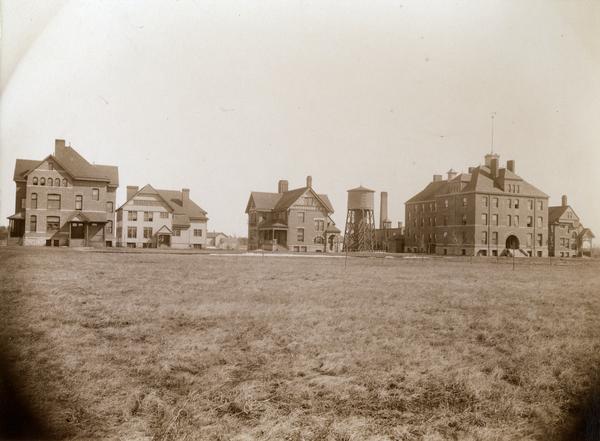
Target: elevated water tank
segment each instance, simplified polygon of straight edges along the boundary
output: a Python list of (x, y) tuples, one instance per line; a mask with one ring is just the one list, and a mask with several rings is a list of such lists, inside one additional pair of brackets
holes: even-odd
[(362, 186), (357, 187), (348, 191), (348, 210), (374, 210), (374, 190), (371, 190)]

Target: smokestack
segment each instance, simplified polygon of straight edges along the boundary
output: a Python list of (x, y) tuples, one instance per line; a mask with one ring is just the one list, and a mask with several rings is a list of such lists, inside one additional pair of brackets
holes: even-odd
[(380, 229), (381, 229), (385, 228), (387, 223), (388, 223), (388, 193), (386, 192), (381, 192), (380, 199)]
[(187, 188), (182, 188), (181, 193), (181, 198), (183, 206), (185, 206), (188, 204), (189, 200), (189, 194), (190, 190)]
[(129, 200), (139, 191), (139, 187), (137, 186), (127, 186), (127, 200)]
[(568, 195), (562, 195), (562, 206), (565, 207), (568, 205), (567, 196)]
[(433, 182), (437, 182), (442, 181), (442, 175), (436, 174), (437, 175), (433, 175)]
[(63, 153), (65, 149), (65, 140), (63, 139), (55, 139), (55, 156), (57, 156), (57, 157)]
[(495, 178), (498, 176), (498, 158), (493, 158), (492, 157), (490, 166), (491, 172), (492, 177)]
[(286, 180), (279, 180), (278, 183), (278, 193), (280, 194), (284, 193), (288, 191), (288, 181)]
[(311, 188), (312, 188), (312, 178), (311, 176), (307, 176), (306, 179), (306, 187)]
[(510, 172), (515, 173), (515, 160), (508, 160), (507, 163), (507, 168)]

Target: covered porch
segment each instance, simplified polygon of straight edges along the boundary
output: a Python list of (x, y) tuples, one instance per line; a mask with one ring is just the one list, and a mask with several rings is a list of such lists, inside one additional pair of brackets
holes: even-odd
[(170, 248), (171, 246), (172, 230), (165, 225), (163, 225), (154, 235), (154, 247), (159, 248)]
[[(64, 228), (60, 228), (55, 235), (66, 234), (66, 241), (68, 246), (73, 247), (103, 247), (106, 245), (105, 228), (107, 221), (105, 213), (83, 212), (76, 212), (71, 215), (64, 224)], [(50, 245), (54, 245), (54, 241), (51, 239)], [(57, 240), (61, 243), (59, 237)]]
[(259, 226), (258, 248), (269, 251), (287, 250), (287, 233), (288, 227), (284, 224), (276, 222)]

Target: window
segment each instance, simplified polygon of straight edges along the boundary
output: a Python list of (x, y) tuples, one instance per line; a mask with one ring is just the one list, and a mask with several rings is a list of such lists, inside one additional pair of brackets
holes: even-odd
[(105, 228), (105, 232), (108, 234), (112, 234), (113, 232), (113, 222), (111, 221), (107, 221)]
[(492, 214), (491, 219), (492, 221), (492, 225), (496, 225), (497, 227), (498, 223), (498, 215), (496, 214)]
[(48, 186), (53, 186), (53, 180), (52, 178), (48, 178), (48, 183), (47, 181)]
[(492, 199), (493, 207), (498, 208), (499, 204), (499, 199), (496, 197), (495, 197)]
[(467, 217), (468, 216), (464, 215), (462, 217), (462, 225), (467, 225)]
[(60, 178), (56, 178), (55, 181), (55, 186), (60, 187), (61, 185), (61, 183)]
[(31, 196), (31, 208), (33, 209), (37, 209), (38, 205), (38, 200), (37, 193), (32, 193)]
[(447, 226), (448, 217), (446, 216), (444, 216), (443, 219), (443, 225), (446, 226)]
[(148, 239), (152, 237), (152, 227), (144, 227), (143, 232), (143, 237), (146, 239)]
[(60, 209), (61, 207), (61, 199), (60, 195), (56, 194), (48, 194), (48, 199), (47, 208), (50, 209)]
[(304, 228), (297, 228), (297, 241), (300, 242), (304, 242)]
[(498, 232), (492, 232), (492, 244), (497, 245), (498, 245)]
[(526, 243), (527, 247), (531, 247), (532, 245), (533, 239), (533, 235), (532, 233), (528, 233)]
[(538, 234), (537, 237), (537, 244), (538, 246), (542, 246), (543, 244), (543, 234)]
[[(168, 212), (160, 212), (160, 218), (164, 219), (168, 219)], [(254, 215), (254, 220), (255, 218), (255, 214), (254, 212), (250, 214)]]
[(488, 215), (486, 213), (482, 213), (481, 217), (482, 221), (483, 226), (488, 224)]
[(300, 223), (304, 223), (305, 221), (305, 213), (303, 212), (298, 212), (297, 214), (298, 218), (298, 222)]
[(483, 244), (487, 244), (488, 242), (488, 238), (487, 231), (483, 231), (481, 237), (481, 243)]
[(202, 237), (203, 233), (202, 235), (202, 229), (194, 229), (193, 231), (193, 235), (196, 237)]
[(513, 223), (515, 227), (518, 227), (519, 225), (519, 216), (517, 215), (516, 214), (513, 218)]
[(112, 201), (108, 201), (106, 204), (106, 211), (110, 213), (112, 213), (114, 210), (114, 206)]
[(324, 220), (315, 219), (315, 230), (318, 231), (324, 231)]
[(537, 226), (538, 228), (542, 228), (543, 224), (543, 219), (542, 217), (538, 217), (537, 220)]
[(519, 201), (520, 203), (519, 199), (515, 199), (514, 204), (514, 208), (517, 209), (519, 208)]
[(84, 224), (81, 222), (72, 222), (71, 224), (71, 228), (70, 235), (71, 239), (84, 239), (85, 237)]
[(507, 200), (508, 208), (512, 208), (512, 199), (508, 198), (510, 199)]
[(128, 242), (127, 244), (127, 248), (136, 248), (136, 244), (135, 242), (131, 243), (133, 242)]
[(127, 230), (127, 238), (137, 238), (137, 227), (128, 227)]
[(65, 187), (69, 186), (68, 185), (68, 183), (66, 179), (66, 178), (63, 178), (62, 182), (62, 186)]
[(319, 236), (316, 236), (314, 239), (314, 243), (317, 244), (323, 244), (324, 242), (324, 241), (323, 237)]
[(46, 219), (46, 228), (47, 232), (55, 231), (59, 230), (60, 226), (60, 217), (56, 216), (48, 216)]
[(36, 232), (37, 230), (37, 216), (35, 215), (31, 215), (30, 218), (30, 232)]
[(505, 225), (510, 226), (511, 226), (512, 222), (511, 223), (512, 219), (511, 215), (507, 215), (507, 224)]
[(533, 217), (531, 216), (527, 216), (527, 227), (533, 227)]
[(529, 201), (528, 199), (528, 206), (529, 210), (533, 210), (534, 206), (534, 201), (530, 199)]
[(539, 210), (543, 210), (543, 201), (539, 200), (541, 201), (538, 201), (538, 208)]
[(99, 199), (99, 189), (97, 188), (92, 188), (92, 200), (94, 200), (98, 201)]
[(487, 196), (483, 196), (482, 199), (482, 203), (483, 207), (488, 207), (488, 198)]
[(465, 197), (463, 197), (462, 201), (462, 205), (463, 207), (467, 207), (467, 198)]
[(466, 231), (462, 231), (462, 242), (463, 244), (467, 243), (467, 233)]
[(75, 198), (75, 209), (78, 210), (82, 210), (83, 208), (83, 196), (81, 195), (76, 195)]
[(181, 229), (177, 228), (176, 227), (173, 231), (173, 236), (181, 237), (179, 236), (181, 236)]
[(448, 208), (449, 204), (448, 199), (445, 199), (444, 202), (444, 207), (447, 208)]
[(128, 221), (137, 221), (137, 211), (128, 211)]
[(44, 177), (43, 176), (40, 180), (40, 184), (41, 186), (45, 186), (46, 182)]
[(33, 177), (32, 181), (33, 185), (38, 185), (38, 179), (37, 177)]
[(152, 222), (153, 220), (153, 212), (149, 211), (145, 211), (144, 214), (144, 221), (147, 222)]

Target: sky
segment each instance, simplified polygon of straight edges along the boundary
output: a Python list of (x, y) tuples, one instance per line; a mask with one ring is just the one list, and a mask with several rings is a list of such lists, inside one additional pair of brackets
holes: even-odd
[(277, 191), (277, 180), (287, 179), (291, 188), (302, 187), (310, 174), (316, 191), (328, 194), (335, 208), (334, 220), (343, 230), (348, 189), (361, 185), (389, 193), (389, 216), (393, 223), (404, 220), (404, 202), (424, 187), (434, 175), (479, 165), (491, 146), (491, 114), (495, 114), (494, 147), (502, 163), (514, 158), (517, 174), (550, 195), (550, 203), (558, 206), (564, 193), (584, 224), (600, 234), (600, 1), (353, 1), (253, 1), (1, 0), (0, 131), (0, 226), (14, 211), (15, 186), (12, 176), (16, 158), (42, 159), (54, 151), (54, 138), (63, 138), (90, 162), (119, 166), (120, 183), (116, 204), (124, 203), (127, 184), (171, 189), (190, 188), (190, 197), (209, 213), (208, 229), (239, 235), (247, 235), (246, 205), (250, 191)]

